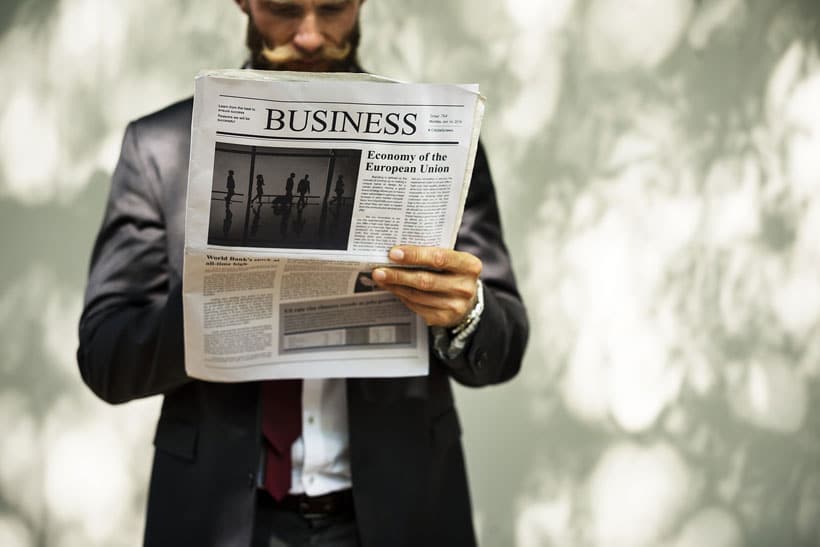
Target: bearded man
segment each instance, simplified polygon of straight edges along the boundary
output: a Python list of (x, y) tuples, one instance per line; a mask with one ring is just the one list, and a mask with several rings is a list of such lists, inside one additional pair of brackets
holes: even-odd
[[(483, 150), (479, 147), (456, 250), (401, 245), (390, 250), (391, 261), (424, 269), (377, 268), (371, 275), (380, 288), (391, 291), (433, 329), (430, 372), (424, 377), (304, 380), (295, 390), (285, 380), (234, 384), (204, 382), (188, 377), (184, 368), (181, 283), (184, 217), (192, 103), (190, 98), (128, 125), (102, 225), (94, 249), (80, 328), (79, 367), (84, 381), (101, 398), (113, 404), (154, 395), (165, 397), (154, 441), (156, 447), (148, 498), (145, 546), (266, 546), (299, 545), (379, 547), (472, 546), (476, 543), (451, 379), (473, 387), (505, 382), (518, 372), (528, 333), (527, 320), (502, 237), (493, 185)], [(360, 0), (235, 0), (248, 17), (249, 65), (257, 69), (319, 71), (357, 71)], [(285, 451), (272, 439), (286, 432), (294, 434)], [(282, 416), (295, 410), (302, 423), (285, 423)]]

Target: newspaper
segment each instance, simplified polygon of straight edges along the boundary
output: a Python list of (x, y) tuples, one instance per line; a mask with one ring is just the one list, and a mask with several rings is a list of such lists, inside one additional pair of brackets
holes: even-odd
[(194, 378), (228, 382), (283, 378), (422, 376), (428, 372), (428, 331), (422, 320), (388, 292), (379, 290), (370, 277), (373, 266), (388, 263), (388, 248), (399, 243), (453, 248), (468, 191), (484, 104), (476, 85), (409, 84), (361, 74), (315, 74), (242, 70), (203, 71), (196, 78), (187, 200), (183, 289), (186, 372)]

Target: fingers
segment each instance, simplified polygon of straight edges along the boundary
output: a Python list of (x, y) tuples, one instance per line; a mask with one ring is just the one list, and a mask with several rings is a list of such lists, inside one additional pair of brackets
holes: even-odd
[(477, 296), (477, 281), (482, 269), (481, 260), (469, 253), (439, 248), (403, 245), (392, 248), (388, 256), (395, 264), (403, 266), (413, 266), (413, 268), (387, 267), (379, 267), (373, 270), (372, 278), (380, 287), (393, 293), (411, 310), (421, 316), (428, 325), (450, 327), (458, 324), (474, 307)]
[[(380, 267), (373, 270), (373, 280), (382, 288), (391, 292), (397, 297), (411, 310), (420, 315), (427, 325), (450, 327), (458, 324), (474, 307), (477, 296), (477, 278), (470, 274), (454, 273), (446, 270), (437, 272), (419, 269)], [(438, 262), (452, 266), (457, 263), (463, 264), (458, 257), (451, 261)], [(472, 261), (467, 261), (468, 267)]]
[(388, 256), (395, 264), (419, 266), (437, 270), (468, 274), (478, 278), (482, 270), (481, 260), (469, 253), (435, 247), (401, 245), (391, 249)]
[(452, 327), (459, 324), (468, 311), (461, 313), (457, 313), (450, 307), (445, 307), (429, 306), (414, 300), (402, 297), (397, 294), (398, 299), (403, 302), (406, 307), (420, 316), (428, 326), (435, 326)]
[(452, 315), (445, 310), (426, 306), (419, 304), (400, 298), (406, 307), (421, 317), (428, 326), (435, 326), (450, 327), (458, 324), (458, 321), (454, 321)]
[(435, 310), (442, 311), (451, 321), (453, 317), (460, 318), (464, 316), (471, 310), (474, 305), (474, 298), (454, 298), (445, 294), (424, 292), (414, 289), (402, 286), (392, 286), (386, 288), (406, 304), (411, 304)]
[(373, 270), (373, 280), (380, 284), (406, 287), (421, 293), (438, 293), (470, 299), (474, 296), (476, 288), (476, 280), (471, 276), (440, 273), (423, 270), (410, 270), (399, 268), (386, 268), (382, 267)]

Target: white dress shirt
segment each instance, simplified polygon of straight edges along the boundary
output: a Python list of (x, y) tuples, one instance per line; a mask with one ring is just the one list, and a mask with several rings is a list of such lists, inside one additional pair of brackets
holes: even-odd
[(303, 383), (302, 396), (302, 436), (292, 445), (292, 477), (290, 493), (317, 496), (351, 487), (350, 459), (346, 386), (346, 379), (304, 379)]

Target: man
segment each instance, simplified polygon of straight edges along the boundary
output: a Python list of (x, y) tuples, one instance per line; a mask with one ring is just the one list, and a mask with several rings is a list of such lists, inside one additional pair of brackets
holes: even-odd
[(227, 178), (226, 183), (227, 192), (225, 198), (226, 208), (230, 205), (232, 198), (235, 193), (235, 186), (234, 171), (229, 169)]
[(291, 173), (286, 181), (285, 186), (285, 196), (287, 204), (290, 205), (292, 202), (295, 173)]
[[(435, 329), (429, 376), (406, 378), (304, 380), (294, 402), (273, 393), (286, 385), (280, 381), (231, 384), (197, 381), (185, 375), (182, 332), (181, 273), (184, 236), (185, 195), (192, 104), (190, 98), (128, 125), (102, 226), (94, 249), (80, 330), (78, 360), (83, 379), (99, 397), (114, 404), (161, 393), (165, 396), (155, 438), (156, 449), (148, 499), (145, 544), (163, 546), (334, 545), (374, 547), (471, 546), (475, 541), (457, 414), (454, 409), (450, 377), (465, 385), (480, 386), (506, 381), (518, 372), (527, 336), (527, 322), (502, 238), (493, 186), (483, 150), (479, 149), (456, 250), (403, 246), (392, 249), (389, 257), (398, 264), (427, 267), (423, 269), (376, 268), (372, 276), (379, 287), (390, 291)], [(248, 17), (248, 43), (254, 68), (313, 70), (359, 70), (357, 60), (359, 0), (235, 0)], [(292, 426), (271, 426), (286, 413), (275, 408), (297, 409), (303, 421), (289, 452), (278, 451), (270, 436)], [(278, 459), (291, 459), (283, 493), (275, 494), (282, 469)]]
[(299, 182), (297, 186), (297, 191), (299, 194), (299, 198), (297, 202), (297, 208), (300, 209), (304, 208), (307, 204), (307, 200), (306, 195), (310, 195), (310, 186), (309, 175), (305, 174), (303, 178)]
[(262, 174), (257, 174), (256, 179), (256, 186), (257, 192), (252, 201), (258, 199), (261, 206), (264, 193), (264, 179)]

